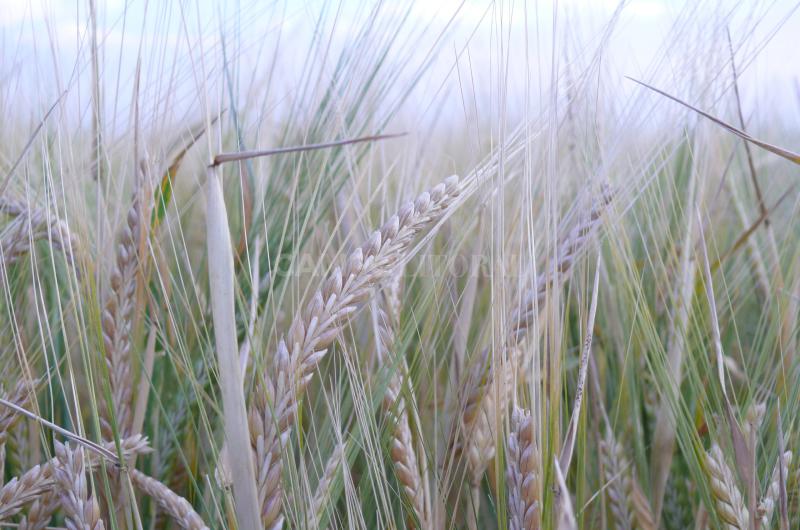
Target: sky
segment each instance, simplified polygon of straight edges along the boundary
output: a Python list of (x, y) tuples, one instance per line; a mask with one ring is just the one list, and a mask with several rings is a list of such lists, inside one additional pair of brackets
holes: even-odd
[[(729, 29), (740, 71), (742, 95), (749, 113), (768, 106), (796, 122), (800, 114), (800, 61), (796, 60), (797, 37), (800, 33), (798, 2), (785, 0), (740, 2), (659, 0), (631, 0), (623, 4), (609, 0), (564, 0), (557, 2), (422, 1), (384, 3), (383, 8), (390, 32), (393, 18), (409, 20), (403, 29), (413, 41), (397, 55), (410, 57), (408, 76), (435, 45), (439, 52), (409, 106), (411, 112), (425, 112), (431, 93), (470, 91), (476, 101), (496, 99), (504, 84), (508, 105), (521, 107), (530, 99), (543, 105), (556, 63), (561, 76), (567, 64), (586, 65), (604, 37), (603, 69), (614, 80), (610, 96), (623, 99), (637, 88), (623, 76), (659, 80), (678, 89), (700, 76), (709, 63), (720, 69), (728, 46), (724, 30)], [(358, 34), (374, 2), (203, 0), (164, 2), (149, 0), (108, 0), (97, 4), (97, 33), (104, 111), (112, 127), (124, 127), (130, 118), (132, 84), (141, 57), (140, 84), (144, 97), (190, 112), (223, 54), (234, 61), (243, 90), (267, 74), (274, 58), (274, 71), (279, 73), (276, 92), (292, 90), (303, 76), (304, 54), (316, 34), (334, 51)], [(88, 0), (73, 2), (50, 0), (0, 0), (0, 49), (2, 54), (0, 96), (17, 111), (34, 113), (66, 90), (77, 104), (76, 119), (84, 120), (91, 90), (91, 29)], [(453, 101), (451, 113), (462, 112), (463, 102)], [(605, 35), (610, 20), (616, 20), (613, 33)], [(160, 112), (159, 103), (152, 103), (147, 112)], [(327, 13), (320, 26), (321, 12)]]

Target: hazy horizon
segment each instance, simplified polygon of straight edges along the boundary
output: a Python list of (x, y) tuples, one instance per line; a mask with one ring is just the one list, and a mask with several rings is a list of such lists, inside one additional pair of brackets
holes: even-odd
[[(556, 91), (562, 99), (576, 83), (597, 81), (576, 78), (591, 61), (598, 61), (606, 76), (603, 94), (609, 107), (623, 105), (639, 88), (624, 76), (650, 80), (681, 97), (693, 98), (690, 87), (706, 82), (711, 71), (729, 79), (727, 28), (730, 32), (740, 77), (741, 96), (748, 120), (778, 116), (789, 125), (800, 122), (800, 63), (793, 58), (793, 36), (800, 34), (800, 16), (797, 2), (677, 2), (654, 0), (584, 2), (577, 0), (560, 2), (555, 10), (548, 5), (467, 1), (388, 3), (382, 6), (386, 32), (399, 31), (395, 48), (403, 58), (398, 76), (414, 76), (427, 61), (431, 63), (400, 112), (411, 120), (444, 119), (452, 126), (475, 119), (494, 119), (500, 108), (515, 119), (547, 107), (553, 94), (553, 77), (559, 79)], [(243, 101), (263, 96), (264, 112), (280, 115), (281, 102), (293, 99), (293, 90), (312, 62), (320, 75), (332, 75), (333, 64), (322, 64), (325, 49), (332, 55), (361, 30), (367, 15), (358, 2), (239, 2), (195, 1), (186, 5), (112, 1), (97, 7), (97, 35), (104, 130), (123, 131), (131, 118), (131, 105), (136, 66), (141, 58), (140, 103), (143, 117), (152, 116), (152, 125), (188, 116), (203, 117), (209, 91), (223, 78), (218, 69), (226, 65), (227, 92), (234, 85)], [(3, 99), (16, 103), (7, 112), (21, 119), (27, 115), (34, 120), (65, 90), (71, 119), (90, 123), (92, 26), (87, 2), (28, 2), (23, 11), (14, 0), (1, 0)], [(697, 72), (670, 71), (676, 54), (696, 54)], [(315, 59), (305, 57), (313, 41)], [(602, 56), (594, 55), (603, 38)], [(468, 116), (469, 112), (490, 113), (495, 115)]]

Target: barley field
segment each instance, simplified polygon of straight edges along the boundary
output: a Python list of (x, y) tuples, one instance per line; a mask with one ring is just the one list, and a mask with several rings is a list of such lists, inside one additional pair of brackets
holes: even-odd
[(800, 64), (796, 59), (799, 7), (790, 1), (487, 1), (443, 2), (194, 0), (182, 2), (0, 1), (0, 338), (0, 528), (41, 529), (571, 529), (800, 529), (800, 154)]

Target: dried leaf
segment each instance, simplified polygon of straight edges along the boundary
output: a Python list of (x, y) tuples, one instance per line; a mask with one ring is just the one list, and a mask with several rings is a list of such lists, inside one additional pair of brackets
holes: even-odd
[(234, 312), (234, 279), (232, 249), (227, 214), (220, 178), (214, 166), (209, 166), (207, 177), (207, 243), (212, 314), (220, 378), (220, 386), (223, 403), (225, 440), (229, 450), (231, 472), (236, 478), (232, 487), (239, 528), (259, 528), (261, 524), (255, 475), (253, 463), (241, 372), (239, 366), (236, 326)]
[(672, 100), (696, 112), (741, 138), (762, 148), (786, 159), (796, 164), (800, 164), (800, 154), (793, 152), (755, 138), (743, 131), (693, 106), (686, 102), (642, 81), (629, 77), (627, 78)]

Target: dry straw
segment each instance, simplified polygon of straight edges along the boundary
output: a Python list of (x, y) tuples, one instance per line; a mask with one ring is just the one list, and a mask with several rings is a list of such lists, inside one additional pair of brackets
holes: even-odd
[(586, 325), (586, 330), (581, 352), (578, 377), (576, 387), (572, 413), (561, 451), (560, 458), (561, 469), (568, 475), (579, 427), (585, 386), (589, 365), (597, 307), (599, 283), (602, 258), (598, 256), (588, 318)]
[(570, 493), (566, 485), (564, 474), (562, 473), (558, 459), (554, 457), (553, 464), (553, 468), (557, 486), (556, 495), (560, 501), (557, 510), (557, 530), (578, 530), (576, 517)]
[(226, 208), (220, 178), (215, 166), (209, 166), (207, 178), (207, 228), (206, 232), (209, 263), (209, 281), (216, 348), (223, 404), (225, 441), (230, 469), (234, 477), (233, 486), (236, 514), (239, 525), (243, 528), (257, 528), (259, 524), (259, 512), (256, 487), (256, 477), (248, 443), (249, 437), (246, 410), (237, 344), (237, 332), (234, 313), (234, 278), (232, 249)]
[(434, 225), (454, 205), (464, 188), (454, 175), (431, 190), (420, 195), (415, 201), (407, 203), (378, 230), (374, 232), (366, 243), (352, 252), (347, 258), (344, 266), (335, 269), (303, 310), (295, 315), (286, 338), (280, 340), (274, 356), (273, 377), (266, 376), (257, 388), (254, 402), (249, 415), (252, 446), (255, 453), (262, 523), (266, 529), (280, 528), (283, 522), (281, 477), (282, 473), (282, 452), (288, 441), (294, 424), (298, 401), (311, 379), (314, 371), (343, 325), (371, 293), (373, 286), (383, 281), (408, 257), (410, 246), (418, 234)]

